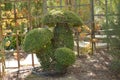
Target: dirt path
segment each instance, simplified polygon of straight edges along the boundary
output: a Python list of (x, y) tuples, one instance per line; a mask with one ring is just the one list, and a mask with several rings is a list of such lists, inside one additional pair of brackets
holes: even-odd
[(88, 57), (90, 56), (88, 56), (85, 58), (82, 57), (78, 59), (75, 65), (77, 67), (72, 67), (74, 68), (70, 70), (73, 70), (70, 72), (72, 72), (74, 76), (77, 76), (75, 77), (79, 80), (117, 80), (113, 74), (109, 71), (108, 66), (110, 62), (111, 58), (108, 54), (103, 52), (104, 51), (100, 51), (102, 52), (96, 53), (92, 56)]
[(114, 74), (109, 71), (108, 66), (111, 60), (111, 58), (108, 54), (103, 51), (98, 51), (100, 52), (96, 53), (92, 56), (82, 56), (76, 60), (76, 62), (73, 66), (68, 69), (68, 73), (64, 76), (60, 77), (40, 77), (33, 75), (28, 76), (25, 80), (120, 80), (118, 79), (114, 76)]

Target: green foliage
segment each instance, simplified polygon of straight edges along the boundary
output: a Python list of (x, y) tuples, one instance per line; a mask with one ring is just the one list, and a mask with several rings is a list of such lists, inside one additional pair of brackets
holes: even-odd
[(39, 59), (39, 61), (43, 70), (45, 71), (50, 70), (52, 58), (54, 56), (53, 53), (52, 47), (51, 44), (47, 44), (46, 48), (43, 49), (43, 50), (36, 54), (38, 59)]
[(106, 40), (106, 41), (110, 46), (109, 45), (110, 49), (110, 54), (111, 52), (112, 56), (119, 59), (120, 57), (120, 49), (119, 51), (120, 47), (120, 29), (119, 25), (120, 27), (120, 7), (119, 9), (120, 5), (120, 1), (117, 1), (116, 6), (117, 14), (119, 14), (119, 15), (115, 16), (108, 16), (108, 20), (109, 18), (108, 23), (107, 25), (109, 26), (105, 27), (106, 32), (105, 30), (105, 32), (108, 37)]
[(115, 9), (116, 7), (116, 13), (119, 15), (115, 16), (108, 16), (106, 15), (108, 19), (108, 24), (105, 24), (108, 26), (106, 27), (105, 28), (106, 31), (105, 32), (108, 37), (107, 37), (106, 41), (109, 45), (109, 48), (110, 52), (109, 53), (113, 56), (113, 60), (110, 67), (112, 68), (110, 68), (113, 72), (118, 73), (120, 74), (120, 0), (114, 0), (116, 5)]
[(5, 10), (11, 10), (12, 8), (12, 3), (5, 3)]
[(3, 56), (0, 52), (0, 58), (1, 60)]
[[(53, 31), (53, 35), (52, 32), (50, 30), (43, 28), (38, 29), (34, 29), (27, 34), (23, 43), (23, 49), (28, 52), (36, 52), (40, 62), (43, 69), (44, 70), (56, 70), (60, 71), (60, 72), (64, 70), (75, 62), (75, 55), (73, 51), (70, 49), (73, 49), (74, 44), (73, 39), (72, 30), (69, 28), (72, 26), (77, 26), (82, 25), (82, 21), (81, 20), (75, 13), (67, 11), (53, 11), (51, 14), (51, 11), (49, 15), (49, 12), (42, 20), (44, 24), (46, 24), (51, 25), (51, 23), (55, 27)], [(67, 47), (65, 48), (59, 48), (61, 47)]]
[(53, 25), (51, 26), (55, 27), (53, 33), (54, 31), (53, 45), (55, 49), (61, 47), (69, 47), (67, 48), (73, 49), (74, 44), (73, 39), (72, 31), (70, 29), (71, 26), (80, 26), (82, 25), (82, 21), (80, 17), (78, 15), (71, 11), (56, 10), (51, 10), (50, 12), (43, 17), (42, 22), (47, 25), (49, 26)]
[(59, 70), (64, 69), (65, 69), (69, 66), (73, 64), (75, 61), (75, 55), (73, 51), (71, 49), (63, 47), (64, 48), (60, 48), (56, 49), (55, 53), (53, 54), (55, 54), (55, 58), (57, 63), (56, 66), (58, 70), (61, 69)]
[(42, 70), (48, 70), (50, 66), (51, 60), (51, 58), (50, 58), (52, 54), (52, 51), (51, 40), (53, 36), (52, 32), (48, 29), (46, 28), (38, 28), (34, 29), (29, 32), (28, 33), (25, 38), (23, 44), (23, 49), (27, 52), (36, 52), (36, 54), (38, 58), (42, 68), (44, 69)]
[(81, 19), (78, 15), (71, 11), (64, 11), (65, 21), (67, 23), (69, 24), (67, 25), (77, 26), (81, 26), (83, 23)]
[(36, 28), (38, 29), (34, 29), (29, 32), (26, 36), (23, 43), (23, 49), (27, 52), (38, 52), (43, 49), (47, 46), (47, 44), (51, 43), (51, 40), (53, 36), (52, 32), (46, 28)]
[[(16, 36), (9, 36), (5, 38), (4, 41), (4, 48), (7, 50), (15, 49), (14, 50), (16, 49)], [(20, 36), (18, 36), (18, 44), (20, 47), (22, 40)], [(6, 42), (7, 42), (10, 41), (10, 45), (9, 46), (5, 46)]]
[(119, 74), (120, 74), (120, 60), (113, 60), (110, 66), (110, 70), (116, 74), (116, 75)]
[(60, 24), (55, 27), (53, 33), (54, 31), (53, 45), (55, 49), (61, 47), (67, 47), (71, 49), (73, 49), (74, 45), (73, 37), (72, 32), (72, 30), (67, 26), (63, 24)]
[[(32, 20), (32, 24), (31, 25), (35, 28), (41, 27), (41, 16), (43, 15), (43, 0), (35, 0), (37, 1), (33, 0), (35, 1), (31, 1), (31, 13), (33, 17), (34, 15), (34, 18)], [(40, 17), (38, 17), (39, 15)]]
[(47, 25), (54, 25), (58, 23), (66, 23), (70, 26), (78, 26), (82, 25), (82, 21), (80, 17), (73, 12), (72, 11), (68, 11), (56, 10), (52, 10), (47, 14), (46, 14), (42, 20), (43, 23)]
[[(53, 35), (51, 31), (45, 28), (37, 28), (39, 29), (34, 29), (29, 32), (26, 36), (23, 43), (23, 49), (28, 52), (36, 52), (36, 54), (41, 64), (41, 66), (44, 71), (48, 70), (52, 70), (57, 69), (55, 70), (63, 71), (63, 69), (65, 69), (69, 66), (73, 64), (75, 61), (75, 55), (73, 51), (71, 49), (67, 48), (58, 48), (56, 51), (55, 48), (51, 47), (54, 45), (51, 44), (51, 40), (53, 37)], [(54, 51), (55, 49), (55, 53)], [(53, 66), (55, 67), (52, 67)]]

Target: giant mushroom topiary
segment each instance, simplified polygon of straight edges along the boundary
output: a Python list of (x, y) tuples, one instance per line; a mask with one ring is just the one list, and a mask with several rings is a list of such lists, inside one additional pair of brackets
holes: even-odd
[(70, 28), (75, 26), (77, 27), (82, 25), (82, 21), (80, 17), (78, 15), (71, 11), (54, 10), (51, 11), (43, 17), (42, 22), (46, 25), (55, 27), (53, 31), (54, 34), (53, 43), (54, 48), (56, 49), (60, 47), (67, 47), (71, 49), (73, 49), (74, 45), (72, 31)]
[(54, 71), (63, 72), (63, 70), (65, 70), (71, 65), (75, 62), (75, 56), (73, 51), (72, 50), (74, 46), (73, 38), (73, 34), (71, 28), (71, 27), (76, 26), (80, 26), (82, 25), (82, 21), (79, 16), (78, 16), (74, 13), (70, 11), (65, 11), (59, 10), (57, 11), (53, 10), (51, 11), (43, 17), (42, 22), (47, 25), (50, 26), (54, 26), (53, 35), (51, 31), (45, 28), (35, 29), (32, 30), (27, 34), (23, 43), (23, 49), (28, 52), (35, 52), (37, 56), (40, 60), (41, 65), (44, 71)]

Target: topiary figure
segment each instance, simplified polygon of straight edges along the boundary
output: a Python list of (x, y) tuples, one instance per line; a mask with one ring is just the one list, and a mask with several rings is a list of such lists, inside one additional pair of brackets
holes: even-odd
[(47, 47), (45, 46), (51, 43), (51, 40), (53, 36), (52, 32), (46, 28), (36, 28), (38, 29), (34, 29), (29, 32), (28, 33), (25, 37), (23, 44), (23, 49), (27, 52), (36, 52), (37, 53)]
[(56, 69), (59, 71), (66, 71), (67, 68), (75, 62), (75, 56), (74, 52), (70, 49), (65, 47), (61, 48), (56, 49), (55, 54), (54, 52), (55, 56), (56, 64)]
[(71, 49), (73, 49), (74, 44), (73, 39), (72, 31), (69, 27), (65, 26), (66, 25), (60, 26), (59, 25), (55, 27), (53, 33), (54, 31), (53, 45), (55, 49), (59, 48), (60, 47), (67, 47)]
[(80, 26), (82, 25), (82, 21), (79, 16), (78, 16), (74, 13), (70, 11), (55, 10), (53, 10), (51, 11), (43, 17), (42, 22), (47, 25), (50, 26), (51, 26), (55, 27), (53, 31), (54, 32), (53, 45), (55, 49), (59, 48), (60, 47), (67, 47), (71, 49), (73, 49), (74, 44), (73, 39), (72, 30), (70, 28), (74, 26)]
[(51, 40), (53, 36), (53, 33), (49, 30), (46, 28), (38, 28), (34, 29), (29, 32), (28, 33), (25, 37), (24, 41), (23, 42), (23, 49), (27, 52), (32, 52), (36, 53), (36, 54), (40, 61), (41, 65), (43, 69), (43, 70), (47, 70), (49, 68), (50, 64), (50, 58), (51, 54), (50, 56), (51, 52)]
[(81, 26), (83, 24), (81, 18), (73, 12), (71, 11), (57, 10), (52, 10), (49, 12), (43, 17), (42, 22), (47, 25), (50, 26), (52, 25), (52, 28), (54, 25), (54, 28), (56, 24), (61, 23), (59, 24), (63, 24), (67, 23), (69, 27), (70, 25), (70, 27), (77, 26)]

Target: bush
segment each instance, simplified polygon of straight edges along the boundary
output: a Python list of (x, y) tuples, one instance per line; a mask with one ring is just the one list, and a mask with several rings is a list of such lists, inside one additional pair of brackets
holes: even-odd
[(25, 38), (23, 44), (23, 49), (27, 52), (35, 52), (38, 58), (42, 68), (44, 69), (42, 70), (48, 70), (50, 66), (50, 61), (51, 57), (50, 59), (52, 51), (51, 48), (52, 50), (51, 44), (51, 40), (53, 36), (52, 32), (46, 28), (37, 28), (32, 30), (25, 36)]
[[(52, 60), (54, 55), (53, 52), (53, 50), (51, 44), (49, 44), (45, 47), (47, 48), (43, 48), (45, 49), (41, 52), (41, 50), (39, 54), (38, 52), (36, 55), (39, 60), (39, 61), (41, 65), (41, 69), (42, 67), (43, 71), (49, 71), (51, 67), (52, 64), (51, 63)], [(42, 53), (42, 54), (41, 55), (41, 53)]]
[(70, 26), (81, 26), (82, 25), (82, 21), (80, 17), (73, 12), (71, 11), (55, 10), (51, 10), (48, 14), (46, 14), (42, 20), (43, 23), (49, 26), (52, 25), (54, 26), (55, 24), (60, 23), (66, 23)]
[(52, 32), (46, 28), (36, 28), (38, 29), (34, 29), (29, 32), (26, 36), (23, 43), (23, 49), (27, 52), (38, 52), (43, 49), (46, 48), (47, 44), (50, 44), (51, 42), (51, 40), (53, 36)]
[(59, 48), (60, 47), (67, 47), (71, 49), (73, 49), (74, 45), (73, 37), (72, 33), (73, 34), (71, 29), (70, 28), (70, 27), (77, 26), (77, 27), (82, 25), (82, 21), (80, 17), (78, 15), (71, 11), (56, 10), (51, 10), (50, 12), (43, 17), (42, 22), (47, 25), (49, 26), (53, 25), (51, 26), (55, 27), (53, 33), (54, 31), (54, 34), (53, 43), (52, 43), (55, 49)]
[(111, 62), (110, 69), (113, 73), (117, 75), (118, 74), (120, 74), (120, 60), (114, 60)]
[(55, 56), (55, 59), (57, 63), (56, 62), (56, 66), (57, 70), (61, 71), (64, 70), (75, 62), (75, 55), (73, 51), (71, 49), (63, 47), (64, 48), (60, 48), (56, 49), (55, 54), (54, 52)]
[(74, 45), (73, 34), (72, 36), (72, 31), (69, 27), (61, 26), (57, 26), (54, 28), (54, 32), (53, 45), (55, 49), (56, 49), (60, 47), (66, 47), (72, 49), (73, 49)]

